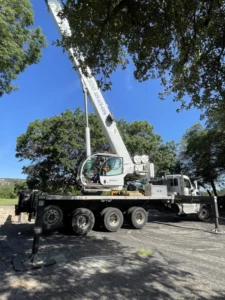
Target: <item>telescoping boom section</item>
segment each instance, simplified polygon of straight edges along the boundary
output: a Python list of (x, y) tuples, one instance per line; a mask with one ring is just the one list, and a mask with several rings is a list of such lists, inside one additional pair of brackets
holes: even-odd
[[(138, 178), (143, 177), (154, 177), (154, 165), (149, 162), (148, 156), (144, 155), (137, 155), (131, 158), (129, 153), (118, 130), (117, 125), (100, 90), (94, 77), (91, 72), (90, 68), (87, 68), (87, 76), (85, 76), (79, 67), (79, 60), (83, 60), (83, 57), (77, 49), (70, 48), (68, 51), (71, 58), (80, 78), (82, 87), (87, 91), (90, 101), (100, 122), (101, 126), (108, 141), (113, 154), (107, 153), (98, 153), (88, 157), (79, 168), (78, 181), (85, 189), (98, 189), (103, 190), (117, 188), (121, 188), (124, 184), (124, 177), (129, 174), (131, 174)], [(61, 35), (71, 36), (72, 32), (68, 20), (60, 17), (61, 5), (57, 0), (45, 0)]]

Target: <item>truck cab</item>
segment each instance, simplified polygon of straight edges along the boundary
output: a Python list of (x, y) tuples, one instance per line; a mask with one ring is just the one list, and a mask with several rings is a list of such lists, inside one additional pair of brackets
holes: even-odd
[[(151, 180), (150, 191), (149, 195), (156, 196), (167, 196), (178, 195), (191, 196), (195, 196), (199, 195), (199, 192), (196, 180), (193, 185), (188, 176), (181, 174), (174, 174), (172, 175), (165, 175), (160, 178)], [(202, 207), (200, 204), (192, 203), (181, 203), (179, 204), (173, 204), (169, 206), (170, 210), (179, 216), (183, 216), (189, 214), (195, 214), (199, 215), (201, 211)], [(149, 193), (149, 185), (146, 181), (144, 185), (145, 194)]]
[(168, 195), (191, 195), (195, 196), (199, 194), (198, 188), (197, 186), (197, 182), (194, 182), (194, 186), (192, 183), (189, 177), (185, 175), (177, 174), (173, 175), (165, 175), (162, 179), (162, 184), (167, 186), (168, 191)]
[(191, 196), (189, 195), (195, 196), (199, 195), (199, 192), (196, 180), (193, 185), (190, 179), (187, 175), (178, 174), (174, 174), (172, 175), (165, 175), (160, 178), (154, 179), (151, 180), (152, 185), (155, 186), (165, 186), (166, 188), (166, 192), (168, 196), (173, 195), (180, 195)]
[[(162, 184), (166, 186), (167, 186), (167, 194), (169, 195), (173, 195), (196, 196), (200, 194), (199, 191), (196, 180), (193, 185), (188, 176), (181, 174), (175, 174), (173, 175), (166, 175), (162, 177)], [(179, 216), (183, 216), (189, 214), (195, 214), (200, 215), (202, 210), (202, 206), (199, 204), (193, 203), (182, 203), (178, 204), (172, 204), (171, 209), (171, 211), (175, 213)], [(202, 221), (205, 218), (201, 218)]]

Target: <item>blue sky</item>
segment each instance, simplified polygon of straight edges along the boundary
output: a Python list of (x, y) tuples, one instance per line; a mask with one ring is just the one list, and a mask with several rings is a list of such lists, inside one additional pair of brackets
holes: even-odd
[[(19, 162), (15, 156), (16, 138), (20, 135), (25, 132), (29, 123), (37, 119), (41, 119), (58, 115), (67, 109), (75, 110), (79, 106), (83, 109), (83, 95), (77, 74), (72, 68), (72, 65), (66, 53), (62, 53), (62, 49), (52, 45), (52, 42), (59, 37), (56, 27), (50, 15), (47, 11), (45, 1), (35, 0), (31, 0), (35, 16), (35, 25), (41, 27), (48, 40), (48, 47), (43, 50), (43, 56), (39, 64), (31, 66), (22, 73), (14, 83), (19, 87), (19, 91), (3, 96), (0, 100), (0, 109), (1, 113), (0, 126), (0, 138), (1, 142), (0, 153), (0, 177), (19, 178), (26, 178), (22, 173), (22, 166), (27, 162)], [(143, 83), (139, 83), (134, 80), (132, 73), (132, 65), (125, 71), (118, 70), (112, 77), (113, 86), (111, 91), (104, 94), (106, 100), (113, 115), (118, 119), (123, 118), (130, 122), (137, 120), (147, 120), (150, 124), (154, 126), (156, 133), (161, 135), (165, 142), (172, 140), (179, 141), (187, 128), (199, 120), (200, 112), (196, 110), (186, 111), (179, 113), (175, 113), (180, 103), (173, 103), (172, 97), (168, 97), (165, 101), (158, 100), (158, 93), (161, 89), (159, 81), (156, 80)]]

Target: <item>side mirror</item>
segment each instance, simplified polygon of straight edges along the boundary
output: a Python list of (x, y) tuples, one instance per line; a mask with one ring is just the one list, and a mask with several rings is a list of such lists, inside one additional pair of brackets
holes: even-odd
[(198, 186), (197, 181), (194, 181), (194, 185), (196, 190), (198, 189)]

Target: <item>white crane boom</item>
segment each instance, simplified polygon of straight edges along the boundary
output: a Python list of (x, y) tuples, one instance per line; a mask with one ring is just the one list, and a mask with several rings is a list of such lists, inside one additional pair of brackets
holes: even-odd
[[(133, 161), (129, 154), (127, 149), (119, 132), (116, 123), (111, 114), (94, 77), (91, 72), (90, 68), (87, 68), (87, 72), (88, 76), (85, 76), (81, 70), (79, 64), (78, 57), (76, 57), (74, 49), (70, 48), (68, 51), (72, 59), (81, 81), (82, 87), (87, 90), (88, 95), (94, 109), (100, 122), (101, 126), (110, 145), (112, 152), (123, 159), (123, 173), (118, 182), (115, 179), (116, 175), (111, 181), (115, 183), (110, 183), (110, 180), (102, 178), (101, 183), (107, 185), (121, 185), (121, 180), (128, 174), (134, 174), (145, 175), (151, 171), (151, 176), (154, 177), (154, 166), (152, 163), (150, 168), (146, 165), (148, 161), (148, 157), (146, 155), (140, 156), (135, 156)], [(66, 18), (61, 19), (59, 14), (62, 8), (58, 0), (45, 0), (49, 9), (58, 28), (61, 35), (71, 36), (71, 31), (69, 23)], [(80, 54), (79, 59), (84, 59)]]
[[(111, 114), (101, 92), (98, 87), (95, 78), (91, 74), (91, 69), (87, 68), (88, 77), (85, 76), (80, 69), (79, 66), (78, 60), (74, 54), (74, 50), (71, 48), (68, 50), (70, 55), (73, 59), (73, 62), (81, 79), (86, 87), (92, 104), (102, 125), (104, 131), (112, 151), (122, 157), (123, 157), (125, 163), (132, 163), (132, 161), (125, 145), (117, 128), (115, 120), (112, 122), (110, 126), (107, 126), (107, 117), (112, 115)], [(51, 13), (56, 23), (61, 35), (65, 35), (70, 36), (71, 34), (71, 30), (67, 19), (61, 19), (58, 15), (62, 8), (57, 0), (47, 0), (48, 5)]]

